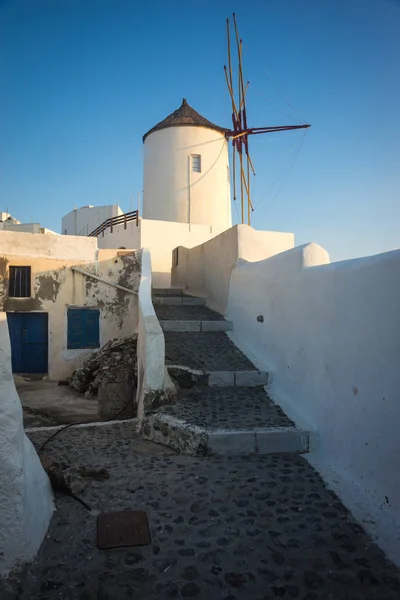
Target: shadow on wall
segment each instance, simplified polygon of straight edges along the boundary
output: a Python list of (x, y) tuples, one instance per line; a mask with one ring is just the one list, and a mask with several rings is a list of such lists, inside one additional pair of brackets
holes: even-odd
[(172, 287), (181, 287), (191, 294), (206, 297), (207, 306), (224, 315), (227, 307), (231, 271), (238, 259), (242, 258), (251, 261), (265, 259), (294, 247), (294, 235), (289, 233), (258, 231), (247, 225), (236, 225), (202, 244), (190, 249), (180, 246), (174, 251), (175, 261), (172, 270)]
[[(0, 258), (0, 309), (14, 315), (11, 327), (13, 353), (23, 354), (24, 343), (35, 343), (40, 351), (46, 354), (43, 360), (50, 379), (63, 379), (70, 375), (74, 369), (80, 366), (84, 356), (111, 339), (127, 336), (137, 332), (138, 320), (137, 296), (107, 284), (106, 282), (137, 291), (140, 278), (140, 253), (133, 251), (100, 250), (98, 262), (90, 262), (22, 256), (5, 255)], [(26, 294), (30, 297), (9, 297), (10, 267), (17, 264), (30, 282), (30, 290), (21, 289), (18, 280), (12, 295)], [(42, 313), (48, 316), (41, 326), (37, 318), (33, 321), (21, 315)], [(100, 277), (104, 282), (85, 276), (73, 270), (73, 266)], [(87, 318), (88, 313), (77, 314), (78, 308), (96, 309)], [(25, 330), (25, 335), (20, 340), (20, 333)], [(22, 372), (33, 372), (20, 367)], [(71, 344), (70, 336), (75, 336)], [(37, 327), (44, 327), (40, 332)], [(29, 364), (29, 368), (37, 368)]]
[(398, 394), (400, 386), (400, 313), (398, 305), (400, 294), (400, 250), (369, 257), (330, 264), (326, 251), (315, 244), (309, 244), (256, 263), (238, 261), (232, 272), (227, 317), (233, 321), (234, 337), (239, 347), (256, 360), (257, 366), (270, 371), (270, 395), (293, 414), (297, 413), (319, 432), (319, 455), (351, 482), (357, 484), (378, 508), (387, 507), (398, 520), (400, 512), (400, 438), (398, 432), (400, 413)]

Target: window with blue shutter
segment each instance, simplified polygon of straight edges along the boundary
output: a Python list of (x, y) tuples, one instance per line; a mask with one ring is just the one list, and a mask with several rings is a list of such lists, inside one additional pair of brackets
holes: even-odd
[(100, 311), (98, 309), (84, 308), (68, 308), (67, 317), (68, 322), (67, 327), (67, 349), (94, 349), (100, 347), (99, 324)]

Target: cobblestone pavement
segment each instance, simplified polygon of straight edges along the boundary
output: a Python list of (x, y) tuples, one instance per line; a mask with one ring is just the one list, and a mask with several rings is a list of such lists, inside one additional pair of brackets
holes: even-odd
[(272, 427), (276, 428), (287, 427), (294, 427), (295, 425), (285, 414), (280, 407), (273, 403), (268, 397), (262, 385), (250, 388), (230, 387), (223, 388), (213, 387), (205, 387), (179, 391), (176, 404), (162, 407), (159, 412), (170, 414), (190, 424), (209, 429), (223, 429), (230, 430), (253, 429), (257, 427)]
[(191, 368), (208, 371), (228, 371), (255, 370), (254, 365), (245, 356), (233, 343), (225, 333), (221, 332), (209, 332), (205, 333), (189, 332), (164, 332), (165, 340), (165, 344), (166, 364), (177, 364), (184, 365)]
[[(96, 510), (143, 509), (148, 515), (152, 540), (150, 546), (104, 551), (96, 549), (96, 516), (68, 497), (59, 497), (49, 531), (36, 561), (14, 580), (9, 590), (0, 590), (1, 600), (122, 600), (126, 598), (153, 600), (193, 598), (203, 600), (274, 600), (278, 598), (306, 600), (400, 600), (400, 575), (352, 518), (334, 494), (328, 491), (317, 474), (301, 456), (279, 455), (204, 459), (178, 455), (135, 437), (130, 424), (66, 430), (49, 444), (48, 451), (89, 467), (106, 467), (111, 475), (108, 481), (90, 483), (82, 497)], [(36, 433), (34, 438), (39, 444), (48, 434)]]
[(224, 320), (224, 317), (208, 308), (204, 306), (188, 306), (184, 305), (180, 306), (155, 304), (154, 306), (157, 317), (161, 320), (202, 320), (206, 321), (217, 320)]
[(49, 417), (45, 415), (42, 415), (32, 410), (27, 407), (23, 407), (23, 423), (25, 429), (33, 427), (46, 427), (56, 425), (60, 424), (56, 419)]

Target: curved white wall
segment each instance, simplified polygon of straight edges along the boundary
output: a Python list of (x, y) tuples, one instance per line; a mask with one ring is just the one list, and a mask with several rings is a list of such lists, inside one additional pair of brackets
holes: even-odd
[(324, 249), (315, 244), (308, 244), (255, 263), (238, 261), (231, 274), (227, 318), (233, 321), (234, 338), (240, 348), (253, 358), (258, 368), (269, 371), (269, 393), (293, 418), (299, 415), (319, 432), (319, 447), (309, 458), (358, 518), (363, 518), (363, 523), (394, 560), (400, 565), (400, 438), (399, 434), (400, 408), (399, 396), (400, 380), (399, 360), (400, 354), (400, 250), (375, 256), (329, 264), (329, 257)]
[(30, 560), (35, 556), (46, 533), (53, 510), (52, 492), (50, 483), (31, 442), (24, 434), (22, 408), (15, 386), (11, 368), (11, 351), (6, 313), (0, 311), (0, 480), (0, 578), (8, 573), (8, 571), (21, 563)]
[[(165, 221), (211, 225), (214, 231), (223, 231), (232, 225), (230, 194), (228, 143), (223, 134), (214, 130), (192, 126), (169, 127), (152, 133), (145, 139), (144, 170), (143, 218)], [(193, 172), (190, 159), (192, 154), (199, 154), (201, 158), (201, 173)]]

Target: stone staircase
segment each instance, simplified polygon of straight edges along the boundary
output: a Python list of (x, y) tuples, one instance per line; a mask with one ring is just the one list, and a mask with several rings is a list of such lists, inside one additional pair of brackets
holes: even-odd
[(178, 389), (177, 402), (173, 405), (164, 406), (146, 415), (141, 428), (142, 433), (145, 438), (168, 446), (182, 453), (198, 455), (217, 454), (264, 454), (285, 452), (302, 453), (309, 451), (309, 432), (298, 428), (268, 396), (264, 388), (268, 378), (267, 373), (258, 371), (254, 366), (232, 342), (226, 332), (232, 330), (232, 323), (205, 306), (205, 299), (185, 295), (181, 289), (153, 289), (153, 304), (165, 336), (166, 366)]

